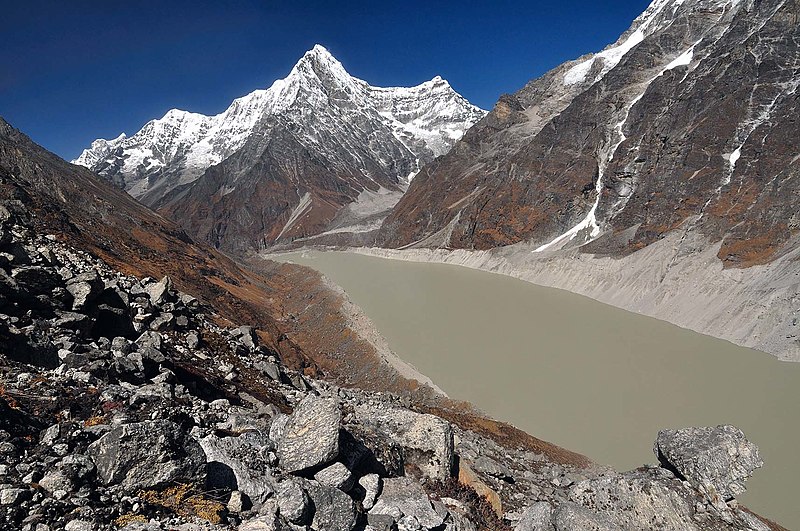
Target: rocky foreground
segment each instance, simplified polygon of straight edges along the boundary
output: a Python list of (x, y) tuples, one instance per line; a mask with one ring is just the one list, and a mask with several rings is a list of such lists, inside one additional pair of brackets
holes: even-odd
[(35, 233), (30, 214), (20, 202), (6, 201), (0, 206), (0, 528), (30, 531), (122, 529), (363, 530), (444, 530), (511, 529), (526, 530), (645, 529), (688, 530), (781, 529), (737, 506), (735, 497), (744, 491), (744, 481), (761, 463), (757, 450), (738, 429), (728, 426), (662, 431), (654, 446), (659, 463), (622, 474), (586, 463), (568, 463), (461, 428), (437, 416), (419, 411), (408, 397), (342, 388), (287, 369), (274, 351), (260, 344), (258, 330), (225, 321), (197, 299), (174, 289), (169, 278), (156, 279), (127, 276), (54, 236)]

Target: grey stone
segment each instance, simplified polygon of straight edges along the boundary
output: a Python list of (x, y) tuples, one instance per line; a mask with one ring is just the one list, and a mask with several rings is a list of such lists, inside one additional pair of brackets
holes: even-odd
[(159, 305), (167, 300), (170, 292), (173, 288), (173, 284), (171, 279), (169, 276), (165, 276), (161, 281), (147, 285), (144, 289), (149, 296), (152, 304)]
[(442, 419), (433, 415), (416, 413), (408, 410), (391, 408), (380, 408), (367, 405), (360, 405), (355, 408), (355, 416), (358, 423), (364, 428), (380, 434), (388, 441), (402, 447), (405, 462), (416, 465), (426, 477), (443, 480), (451, 477), (454, 457), (453, 434), (451, 425)]
[(241, 531), (277, 531), (283, 528), (279, 526), (276, 515), (272, 514), (273, 515), (261, 516), (246, 521), (239, 525), (238, 530)]
[(266, 361), (259, 361), (254, 364), (254, 367), (262, 373), (271, 379), (275, 381), (280, 381), (280, 372), (279, 368), (277, 364)]
[(231, 494), (226, 506), (228, 510), (233, 513), (240, 513), (244, 511), (249, 504), (249, 500), (246, 494), (244, 494), (240, 491), (234, 490)]
[(205, 454), (199, 444), (176, 424), (165, 420), (157, 420), (117, 426), (89, 446), (88, 453), (96, 465), (98, 477), (104, 485), (120, 485), (129, 490), (153, 487), (180, 480), (193, 482), (204, 477)]
[(104, 291), (104, 283), (96, 271), (90, 271), (72, 277), (67, 283), (66, 289), (73, 297), (72, 310), (81, 310), (85, 308), (87, 304), (95, 300)]
[(353, 487), (353, 474), (345, 465), (340, 462), (335, 462), (317, 472), (313, 477), (321, 483), (341, 490), (347, 492)]
[(47, 446), (51, 446), (56, 443), (62, 433), (60, 424), (55, 424), (40, 432), (40, 444)]
[(164, 362), (166, 358), (162, 352), (158, 349), (148, 346), (140, 348), (137, 352), (128, 354), (129, 358), (141, 359), (143, 363), (146, 359), (146, 361), (156, 364), (160, 364)]
[(60, 470), (51, 470), (37, 483), (46, 491), (52, 494), (58, 491), (71, 492), (75, 489), (75, 483), (65, 473)]
[(305, 520), (308, 502), (308, 496), (298, 482), (289, 479), (280, 483), (277, 487), (276, 494), (276, 499), (278, 506), (280, 515), (287, 519), (287, 520), (296, 524), (302, 524)]
[(161, 334), (155, 331), (146, 331), (141, 334), (136, 340), (135, 342), (138, 347), (151, 347), (158, 350), (162, 349), (162, 338)]
[(256, 348), (257, 344), (255, 336), (252, 327), (248, 326), (242, 326), (237, 329), (236, 334), (239, 338), (240, 343), (252, 350)]
[(30, 493), (27, 489), (13, 488), (7, 488), (0, 490), (0, 505), (15, 505), (30, 498)]
[(94, 523), (89, 521), (75, 519), (67, 523), (64, 528), (65, 531), (93, 531), (97, 528)]
[(381, 478), (376, 474), (368, 474), (359, 479), (359, 484), (365, 491), (365, 496), (362, 504), (365, 510), (371, 509), (376, 501), (381, 489)]
[(266, 458), (266, 453), (271, 447), (270, 441), (258, 432), (247, 432), (237, 437), (217, 437), (213, 435), (200, 439), (200, 444), (206, 456), (207, 463), (207, 481), (210, 487), (215, 488), (224, 487), (240, 491), (249, 497), (254, 506), (258, 507), (274, 493), (274, 480), (270, 466)]
[(56, 311), (56, 318), (52, 321), (55, 328), (65, 328), (82, 332), (87, 332), (90, 328), (92, 323), (89, 316), (81, 313), (62, 311)]
[(169, 312), (165, 312), (158, 316), (153, 319), (149, 324), (149, 328), (154, 331), (167, 331), (173, 329), (175, 318), (173, 314)]
[(496, 461), (485, 456), (478, 456), (473, 462), (473, 469), (484, 474), (495, 477), (499, 479), (510, 479), (513, 477), (511, 471), (504, 465)]
[(341, 420), (341, 414), (338, 403), (331, 399), (325, 399), (309, 395), (299, 403), (289, 419), (282, 436), (277, 442), (277, 453), (281, 467), (288, 472), (294, 472), (325, 464), (334, 460), (338, 454), (339, 448), (339, 428)]
[(313, 506), (313, 513), (311, 527), (317, 530), (336, 530), (347, 531), (353, 529), (356, 523), (356, 510), (354, 502), (348, 495), (337, 489), (323, 485), (313, 481), (305, 481), (304, 486)]
[(637, 528), (625, 526), (621, 528), (615, 525), (602, 516), (597, 514), (589, 509), (573, 503), (568, 502), (558, 506), (553, 515), (553, 522), (554, 526), (557, 531), (620, 531), (620, 529), (632, 530)]
[(515, 527), (515, 531), (555, 531), (552, 521), (552, 516), (553, 508), (548, 502), (537, 502), (525, 509)]
[(89, 477), (97, 471), (94, 463), (90, 457), (82, 454), (71, 454), (64, 457), (61, 461), (59, 465), (61, 469), (68, 477), (80, 480), (83, 480)]
[(134, 344), (128, 339), (124, 337), (119, 336), (112, 339), (111, 345), (111, 350), (119, 352), (123, 354), (127, 354), (131, 352)]
[(435, 528), (444, 524), (444, 518), (433, 509), (431, 502), (421, 485), (410, 477), (401, 477), (399, 478), (384, 478), (382, 491), (374, 506), (369, 510), (369, 514), (380, 514), (410, 516), (415, 517), (424, 528)]
[(392, 531), (397, 529), (396, 524), (396, 519), (392, 515), (384, 514), (373, 514), (369, 513), (367, 517), (368, 523), (371, 528), (377, 531)]
[(272, 441), (276, 442), (282, 439), (284, 433), (287, 425), (289, 421), (289, 416), (282, 413), (279, 413), (273, 417), (270, 424), (269, 433), (269, 437)]
[(724, 425), (715, 427), (695, 427), (676, 430), (660, 430), (654, 446), (654, 451), (662, 465), (676, 471), (713, 502), (729, 500), (746, 491), (745, 483), (755, 470), (763, 465), (756, 445), (747, 440), (743, 432), (734, 426)]

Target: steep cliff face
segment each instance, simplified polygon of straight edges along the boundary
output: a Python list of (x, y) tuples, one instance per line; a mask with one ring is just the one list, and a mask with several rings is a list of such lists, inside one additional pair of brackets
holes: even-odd
[(361, 194), (393, 197), (393, 205), (421, 165), (446, 152), (485, 112), (470, 104), (438, 76), (416, 87), (379, 88), (351, 76), (325, 48), (317, 46), (302, 57), (286, 78), (275, 82), (269, 89), (259, 90), (237, 100), (223, 113), (212, 117), (176, 110), (169, 111), (162, 119), (150, 122), (133, 137), (96, 141), (74, 162), (89, 167), (122, 187), (145, 204), (162, 210), (181, 222), (193, 234), (227, 250), (245, 250), (323, 231), (344, 205), (357, 202)]
[(796, 136), (800, 77), (800, 5), (797, 1), (655, 0), (618, 41), (601, 52), (562, 65), (497, 103), (494, 109), (445, 156), (424, 167), (381, 228), (379, 242), (388, 248), (405, 246), (488, 249), (525, 241), (541, 252), (581, 246), (584, 251), (621, 257), (651, 244), (676, 231), (696, 233), (711, 244), (722, 242), (717, 256), (728, 267), (744, 267), (772, 261), (793, 245), (800, 226), (796, 213), (800, 187), (800, 137)]

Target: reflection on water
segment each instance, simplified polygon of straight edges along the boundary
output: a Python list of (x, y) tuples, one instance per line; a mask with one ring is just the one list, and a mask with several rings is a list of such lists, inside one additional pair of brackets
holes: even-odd
[(800, 416), (800, 364), (781, 362), (771, 356), (593, 301), (561, 290), (540, 287), (508, 277), (447, 265), (401, 262), (346, 253), (305, 252), (286, 255), (280, 258), (316, 268), (341, 286), (373, 321), (396, 353), (431, 378), (453, 398), (469, 400), (494, 417), (512, 423), (530, 433), (623, 470), (655, 461), (651, 448), (659, 428), (733, 423), (758, 445), (766, 464), (748, 483), (748, 492), (740, 501), (790, 528), (800, 528), (800, 503), (793, 488), (800, 473)]

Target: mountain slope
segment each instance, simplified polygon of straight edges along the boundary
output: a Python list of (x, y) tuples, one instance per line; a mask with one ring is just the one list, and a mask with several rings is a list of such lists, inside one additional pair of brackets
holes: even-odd
[(391, 256), (448, 262), (509, 274), (542, 285), (558, 287), (791, 360), (800, 360), (800, 315), (797, 280), (800, 269), (798, 202), (800, 195), (800, 137), (796, 134), (800, 77), (800, 3), (796, 1), (656, 0), (618, 41), (603, 51), (565, 64), (532, 81), (515, 94), (502, 97), (493, 110), (444, 156), (424, 167), (378, 231), (378, 244), (407, 251), (374, 251)]
[(227, 111), (212, 117), (175, 110), (149, 123), (133, 137), (97, 141), (74, 162), (89, 167), (122, 187), (144, 203), (162, 210), (185, 224), (191, 233), (229, 250), (243, 250), (322, 231), (343, 206), (356, 201), (363, 192), (393, 196), (395, 202), (419, 166), (446, 152), (484, 112), (470, 104), (439, 77), (412, 88), (378, 88), (352, 77), (324, 47), (317, 46), (303, 56), (286, 78), (275, 82), (269, 89), (256, 91), (235, 101)]
[[(389, 356), (350, 325), (346, 297), (326, 285), (319, 274), (305, 268), (260, 260), (257, 271), (235, 262), (204, 244), (194, 242), (183, 230), (84, 168), (70, 164), (43, 149), (0, 118), (0, 199), (20, 201), (34, 213), (37, 230), (44, 234), (52, 234), (78, 248), (99, 257), (126, 274), (159, 278), (169, 275), (178, 287), (210, 305), (223, 317), (233, 322), (246, 322), (258, 328), (264, 344), (278, 353), (289, 366), (323, 376), (344, 385), (401, 392), (416, 388), (420, 397), (436, 395), (409, 372), (402, 373), (386, 361)], [(325, 356), (325, 352), (342, 353), (336, 358)], [(309, 297), (317, 302), (312, 308), (307, 307)]]
[(383, 226), (380, 242), (391, 247), (413, 245), (487, 249), (528, 240), (541, 251), (593, 243), (584, 250), (622, 256), (648, 245), (679, 229), (697, 232), (712, 242), (722, 242), (718, 257), (728, 266), (744, 267), (778, 258), (800, 228), (796, 214), (800, 179), (798, 175), (797, 88), (800, 83), (798, 3), (793, 1), (656, 0), (619, 40), (604, 51), (558, 67), (500, 102), (448, 155), (424, 168)]

